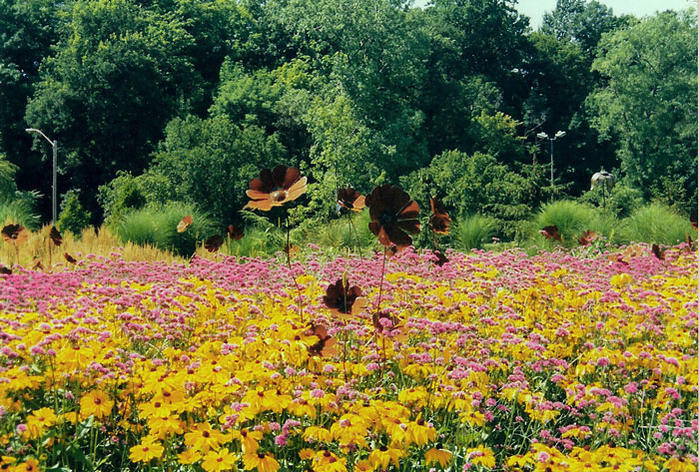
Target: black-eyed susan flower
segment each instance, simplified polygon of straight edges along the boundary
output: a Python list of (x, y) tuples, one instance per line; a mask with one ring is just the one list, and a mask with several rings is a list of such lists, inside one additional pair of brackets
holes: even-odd
[(437, 445), (437, 447), (430, 448), (425, 454), (425, 462), (428, 467), (432, 464), (439, 464), (443, 468), (447, 466), (451, 462), (452, 454), (450, 451), (441, 448), (441, 445)]
[(316, 453), (313, 459), (313, 470), (317, 472), (347, 472), (346, 463), (346, 458), (341, 458), (330, 451), (326, 450), (321, 450)]
[(222, 448), (216, 451), (209, 451), (203, 458), (201, 466), (207, 472), (220, 472), (234, 469), (238, 459), (237, 456), (226, 448)]
[(185, 445), (206, 454), (211, 449), (217, 449), (222, 442), (228, 438), (220, 431), (214, 429), (207, 423), (198, 423), (187, 433), (185, 433)]
[(80, 399), (80, 413), (82, 418), (87, 418), (93, 414), (96, 419), (101, 419), (110, 414), (114, 405), (114, 403), (104, 391), (97, 389), (89, 392)]
[(150, 462), (151, 460), (161, 458), (164, 452), (164, 449), (161, 443), (154, 437), (148, 436), (142, 439), (141, 443), (130, 448), (129, 458), (134, 462)]
[(39, 472), (41, 469), (38, 460), (34, 458), (30, 458), (12, 468), (12, 472)]
[(269, 454), (254, 452), (256, 453), (244, 453), (243, 458), (244, 470), (251, 470), (255, 469), (259, 472), (275, 472), (279, 469), (280, 465), (273, 455)]
[(400, 468), (400, 460), (404, 455), (404, 450), (392, 447), (382, 446), (381, 447), (372, 451), (369, 456), (368, 460), (374, 468), (387, 469), (390, 463), (394, 464), (396, 468)]
[(182, 452), (177, 455), (178, 460), (181, 464), (188, 465), (193, 464), (201, 460), (202, 456), (200, 452), (192, 448), (187, 448)]
[(241, 443), (243, 452), (249, 454), (256, 453), (259, 447), (259, 442), (263, 436), (263, 432), (255, 430), (251, 431), (244, 429), (239, 432), (240, 434), (239, 439)]
[(407, 424), (406, 433), (408, 444), (415, 444), (419, 446), (422, 446), (435, 440), (437, 435), (436, 429), (430, 425), (426, 423), (421, 419)]
[(308, 426), (303, 433), (303, 437), (306, 441), (310, 440), (322, 442), (332, 442), (332, 433), (327, 429), (322, 427), (316, 426)]
[(480, 465), (484, 467), (491, 468), (495, 467), (496, 463), (493, 451), (487, 447), (478, 447), (476, 448), (469, 448), (467, 451), (467, 457), (470, 463), (476, 465)]
[(27, 428), (25, 434), (32, 439), (42, 436), (47, 429), (54, 425), (57, 421), (57, 417), (53, 409), (49, 408), (40, 408), (42, 409), (35, 410), (29, 415), (27, 416), (26, 423)]

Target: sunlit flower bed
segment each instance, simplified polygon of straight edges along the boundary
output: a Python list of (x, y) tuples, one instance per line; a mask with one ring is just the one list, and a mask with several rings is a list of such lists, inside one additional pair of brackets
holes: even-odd
[[(389, 260), (377, 317), (382, 258), (322, 260), (315, 258), (293, 263), (293, 274), (279, 261), (221, 259), (216, 263), (198, 258), (188, 265), (124, 262), (117, 256), (84, 258), (73, 271), (50, 274), (18, 270), (0, 277), (0, 437), (2, 470), (184, 470), (331, 471), (405, 470), (626, 471), (697, 470), (697, 328), (696, 255), (679, 249), (668, 250), (661, 261), (644, 246), (640, 256), (621, 258), (553, 252), (530, 258), (521, 252), (448, 254), (449, 262), (437, 267), (432, 254), (417, 255), (409, 249)], [(367, 296), (366, 308), (351, 317), (334, 314), (322, 302), (328, 286), (344, 276)]]

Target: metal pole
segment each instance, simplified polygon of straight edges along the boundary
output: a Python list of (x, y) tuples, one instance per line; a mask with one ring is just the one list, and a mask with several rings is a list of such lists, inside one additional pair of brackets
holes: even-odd
[(551, 157), (550, 164), (550, 178), (552, 191), (553, 193), (554, 183), (554, 155), (553, 146), (554, 138), (550, 138), (550, 159)]
[(53, 148), (52, 176), (52, 222), (55, 226), (57, 219), (57, 149), (58, 145), (57, 140), (54, 140), (52, 148)]

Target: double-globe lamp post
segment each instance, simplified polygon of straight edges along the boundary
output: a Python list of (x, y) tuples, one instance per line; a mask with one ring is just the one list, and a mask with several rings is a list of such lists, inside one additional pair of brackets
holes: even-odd
[(550, 184), (553, 191), (554, 185), (554, 147), (553, 143), (556, 139), (564, 137), (567, 132), (558, 130), (553, 137), (549, 137), (548, 133), (542, 132), (538, 133), (537, 137), (541, 139), (548, 139), (550, 142)]
[(57, 205), (56, 207), (57, 200), (56, 196), (57, 180), (57, 150), (58, 144), (56, 140), (51, 140), (40, 130), (32, 128), (28, 128), (24, 131), (31, 133), (38, 133), (51, 144), (53, 153), (52, 166), (52, 224), (55, 225), (57, 217)]

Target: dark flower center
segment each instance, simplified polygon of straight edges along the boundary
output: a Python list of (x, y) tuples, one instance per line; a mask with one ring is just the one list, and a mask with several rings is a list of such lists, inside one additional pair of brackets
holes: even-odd
[(287, 196), (287, 192), (283, 189), (279, 189), (270, 193), (270, 197), (273, 201), (278, 202), (284, 201), (285, 200)]
[(384, 228), (389, 227), (393, 225), (397, 222), (397, 216), (395, 213), (389, 212), (383, 212), (379, 218), (379, 221)]

